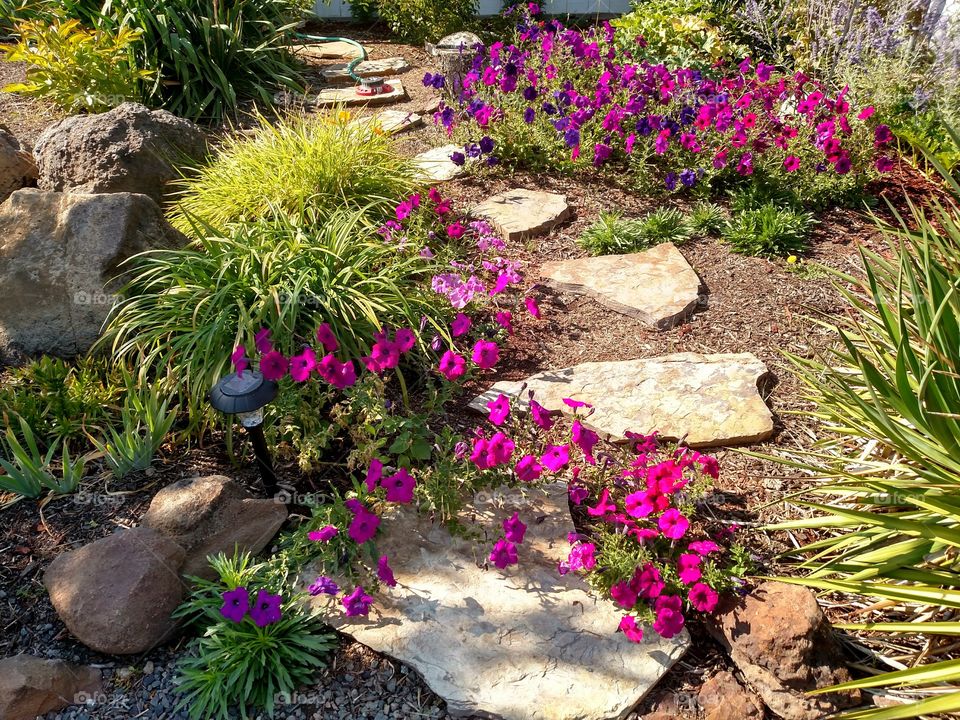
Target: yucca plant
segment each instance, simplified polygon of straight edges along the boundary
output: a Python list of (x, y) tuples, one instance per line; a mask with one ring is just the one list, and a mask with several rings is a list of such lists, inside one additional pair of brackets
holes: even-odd
[(171, 222), (183, 232), (192, 233), (195, 217), (219, 229), (240, 220), (258, 220), (277, 210), (299, 217), (328, 215), (336, 210), (366, 208), (372, 213), (383, 215), (393, 210), (394, 205), (417, 189), (414, 164), (396, 151), (390, 138), (373, 130), (368, 124), (353, 124), (349, 113), (337, 110), (320, 116), (300, 117), (292, 116), (272, 123), (262, 117), (253, 136), (231, 135), (220, 148), (217, 157), (196, 175), (182, 182), (177, 204), (171, 214)]
[(222, 234), (208, 226), (196, 231), (204, 236), (195, 248), (149, 252), (134, 258), (134, 274), (101, 342), (110, 346), (116, 358), (129, 360), (157, 376), (172, 375), (188, 398), (192, 418), (197, 419), (207, 392), (230, 367), (230, 353), (240, 343), (252, 349), (254, 333), (261, 327), (270, 328), (275, 347), (289, 354), (311, 339), (319, 324), (328, 322), (341, 345), (344, 358), (356, 359), (369, 351), (375, 333), (383, 326), (419, 328), (423, 317), (442, 335), (450, 307), (443, 297), (429, 290), (429, 281), (435, 269), (434, 261), (383, 242), (363, 209), (319, 221), (301, 223), (280, 212), (275, 219), (234, 226)]
[[(880, 225), (889, 245), (884, 254), (860, 248), (865, 274), (861, 279), (838, 273), (838, 288), (854, 312), (829, 327), (837, 333), (841, 345), (819, 360), (790, 357), (815, 409), (805, 413), (822, 421), (830, 436), (812, 450), (796, 452), (779, 460), (815, 479), (811, 491), (821, 499), (799, 502), (819, 513), (815, 517), (775, 525), (776, 529), (814, 528), (828, 535), (797, 550), (805, 577), (784, 579), (829, 592), (866, 596), (880, 602), (874, 607), (900, 611), (894, 622), (849, 623), (838, 626), (849, 630), (920, 634), (925, 638), (960, 635), (960, 622), (953, 618), (960, 607), (960, 338), (960, 187), (933, 158), (955, 198), (945, 205), (932, 198), (926, 208), (910, 203), (909, 214), (893, 226)], [(904, 705), (853, 711), (843, 718), (889, 720), (960, 711), (960, 659), (945, 659), (846, 683), (839, 688), (899, 688), (915, 701)], [(959, 149), (960, 137), (950, 132)]]

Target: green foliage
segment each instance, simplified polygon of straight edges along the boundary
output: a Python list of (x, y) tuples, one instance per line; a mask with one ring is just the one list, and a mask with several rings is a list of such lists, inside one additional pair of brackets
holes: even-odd
[(171, 430), (176, 419), (178, 408), (169, 409), (169, 397), (159, 399), (169, 391), (162, 383), (138, 390), (131, 387), (120, 416), (120, 429), (108, 428), (105, 440), (94, 440), (97, 450), (103, 454), (106, 465), (118, 479), (134, 471), (146, 470), (150, 465), (154, 456)]
[[(960, 185), (934, 160), (954, 196), (946, 206), (933, 197), (925, 207), (910, 204), (910, 213), (895, 226), (879, 225), (889, 245), (882, 252), (859, 248), (866, 275), (854, 277), (837, 272), (838, 286), (851, 312), (838, 313), (822, 325), (838, 334), (839, 345), (822, 358), (789, 357), (814, 409), (805, 413), (823, 422), (829, 434), (814, 449), (778, 458), (812, 480), (816, 499), (802, 503), (820, 513), (816, 517), (782, 524), (777, 528), (817, 528), (823, 539), (798, 549), (799, 565), (809, 576), (788, 580), (824, 590), (866, 596), (896, 609), (896, 622), (845, 624), (846, 629), (931, 635), (960, 635), (960, 622), (938, 620), (947, 608), (960, 608), (960, 578), (953, 555), (960, 544), (960, 414), (960, 200)], [(955, 659), (914, 666), (845, 683), (838, 688), (910, 687), (912, 696), (923, 695), (925, 686), (960, 682), (960, 669)], [(904, 707), (856, 711), (842, 717), (876, 720), (950, 714), (960, 710), (960, 690), (932, 694)], [(960, 136), (951, 134), (958, 149)]]
[(736, 43), (731, 35), (722, 25), (712, 3), (702, 0), (636, 0), (632, 12), (611, 22), (618, 31), (618, 48), (631, 51), (636, 60), (646, 60), (653, 64), (664, 63), (668, 68), (689, 67), (707, 70), (718, 61), (739, 59), (748, 53), (747, 49)]
[(800, 253), (805, 249), (807, 236), (816, 222), (811, 213), (778, 206), (770, 201), (757, 208), (745, 210), (735, 214), (722, 230), (722, 238), (738, 253), (771, 258)]
[(689, 239), (693, 233), (693, 228), (685, 215), (675, 208), (661, 207), (638, 219), (624, 218), (617, 212), (602, 212), (596, 221), (583, 232), (578, 241), (582, 248), (595, 255), (636, 252), (664, 242), (672, 242), (679, 245)]
[(70, 457), (68, 446), (64, 445), (61, 461), (61, 470), (59, 479), (51, 470), (51, 463), (58, 448), (58, 441), (52, 444), (45, 455), (41, 452), (33, 432), (25, 420), (20, 417), (20, 428), (24, 441), (22, 445), (11, 427), (7, 427), (6, 442), (10, 450), (12, 463), (0, 458), (0, 466), (5, 474), (0, 476), (0, 489), (28, 498), (38, 498), (45, 488), (56, 494), (69, 494), (75, 490), (84, 476), (86, 460), (82, 457), (74, 461)]
[(225, 141), (215, 159), (195, 176), (184, 181), (178, 203), (170, 217), (174, 226), (187, 233), (195, 232), (196, 218), (221, 230), (234, 221), (261, 219), (278, 210), (299, 218), (328, 216), (336, 210), (367, 208), (371, 213), (381, 215), (389, 211), (398, 200), (408, 195), (418, 187), (412, 162), (398, 154), (389, 138), (365, 125), (352, 125), (349, 113), (337, 111), (318, 117), (291, 117), (273, 124), (262, 118), (253, 137), (231, 136)]
[(40, 20), (20, 22), (16, 28), (20, 39), (18, 44), (6, 50), (6, 60), (28, 62), (25, 82), (6, 85), (4, 91), (48, 98), (63, 109), (73, 112), (84, 110), (94, 112), (106, 110), (128, 100), (140, 99), (144, 85), (153, 77), (153, 71), (137, 69), (135, 54), (142, 41), (142, 31), (121, 27), (115, 33), (102, 30), (91, 30), (81, 27), (78, 21), (58, 18), (51, 21)]
[(137, 67), (157, 70), (159, 80), (150, 87), (148, 101), (183, 117), (216, 121), (235, 113), (243, 100), (252, 99), (269, 105), (278, 86), (301, 89), (296, 63), (287, 49), (287, 36), (300, 18), (302, 3), (292, 0), (172, 0), (158, 4), (152, 0), (101, 0), (72, 0), (66, 0), (66, 13), (85, 22), (116, 33), (125, 26), (143, 31), (143, 42), (137, 51)]
[(693, 207), (688, 216), (688, 223), (693, 232), (700, 235), (719, 235), (727, 219), (726, 215), (722, 207), (709, 201), (699, 201)]
[(446, 0), (439, 2), (432, 0), (359, 0), (351, 4), (351, 12), (358, 18), (371, 17), (375, 12), (400, 39), (410, 43), (419, 44), (429, 40), (435, 42), (448, 34), (467, 29), (474, 23), (477, 11), (477, 0)]
[(244, 718), (250, 710), (263, 709), (270, 717), (274, 717), (276, 699), (291, 695), (300, 687), (310, 682), (318, 669), (326, 665), (325, 658), (336, 645), (335, 636), (326, 630), (319, 617), (305, 609), (300, 597), (293, 595), (284, 597), (281, 607), (282, 619), (262, 628), (258, 627), (248, 615), (238, 624), (221, 616), (222, 592), (246, 587), (252, 600), (260, 589), (284, 596), (286, 575), (267, 563), (251, 565), (249, 553), (228, 558), (222, 554), (210, 560), (218, 579), (211, 581), (194, 578), (195, 588), (174, 616), (187, 619), (204, 634), (192, 644), (192, 652), (181, 661), (178, 691), (182, 696), (177, 709), (186, 709), (193, 720), (217, 718), (227, 720), (232, 707), (237, 707)]
[(424, 315), (440, 333), (449, 308), (443, 297), (429, 290), (433, 261), (419, 256), (417, 247), (405, 252), (383, 242), (362, 211), (338, 214), (325, 221), (300, 223), (282, 214), (275, 219), (236, 226), (223, 233), (208, 227), (196, 247), (145, 253), (138, 257), (130, 282), (123, 291), (125, 298), (115, 310), (101, 343), (112, 346), (114, 355), (162, 375), (169, 371), (188, 398), (188, 407), (194, 419), (204, 406), (206, 392), (229, 370), (231, 353), (238, 344), (254, 347), (253, 334), (261, 327), (271, 328), (274, 346), (288, 355), (314, 334), (321, 322), (329, 322), (347, 357), (356, 358), (368, 353), (375, 332), (384, 326), (417, 328)]
[(113, 422), (119, 411), (117, 404), (125, 391), (124, 369), (109, 367), (103, 360), (87, 358), (72, 364), (59, 359), (44, 356), (19, 368), (10, 370), (0, 388), (0, 417), (8, 428), (19, 418), (27, 422), (42, 449), (47, 448), (58, 442), (66, 442), (75, 445), (88, 442), (88, 436), (104, 432), (106, 426)]

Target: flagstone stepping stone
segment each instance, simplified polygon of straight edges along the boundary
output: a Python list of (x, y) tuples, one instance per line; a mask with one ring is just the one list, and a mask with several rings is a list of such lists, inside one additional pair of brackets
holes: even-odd
[(571, 211), (563, 195), (519, 188), (500, 193), (471, 209), (471, 215), (489, 220), (506, 241), (516, 241), (543, 234), (570, 217)]
[[(354, 69), (354, 74), (360, 77), (382, 77), (398, 75), (409, 71), (411, 67), (404, 57), (391, 57), (383, 59), (362, 61)], [(355, 78), (348, 72), (349, 62), (326, 66), (321, 71), (321, 75), (324, 81), (332, 83), (355, 82)]]
[(310, 102), (317, 107), (342, 106), (355, 106), (364, 105), (368, 106), (388, 104), (404, 101), (408, 98), (407, 93), (402, 84), (399, 80), (392, 80), (387, 83), (390, 87), (388, 91), (380, 94), (364, 96), (357, 93), (355, 86), (339, 87), (322, 89)]
[(458, 145), (451, 144), (432, 149), (419, 154), (413, 158), (422, 180), (433, 183), (451, 180), (463, 174), (466, 169), (465, 165), (459, 166), (451, 161), (450, 157), (453, 152), (462, 152), (463, 148)]
[(521, 382), (506, 381), (498, 383), (469, 403), (472, 409), (486, 414), (486, 403), (500, 394), (517, 397), (526, 383), (521, 400), (526, 403), (528, 396), (526, 390), (533, 390), (535, 400), (552, 412), (570, 412), (562, 399), (571, 398), (592, 404), (596, 411), (584, 422), (593, 429), (615, 439), (624, 438), (626, 431), (646, 433), (658, 431), (662, 438), (670, 440), (685, 438), (685, 443), (692, 447), (712, 447), (759, 442), (773, 434), (773, 416), (758, 392), (758, 381), (769, 372), (764, 363), (751, 353), (727, 354), (677, 353), (654, 358), (606, 362), (590, 362), (558, 370), (538, 373)]
[(328, 60), (333, 59), (356, 58), (362, 55), (361, 50), (352, 44), (340, 41), (290, 46), (293, 53), (304, 60)]
[[(399, 585), (374, 594), (375, 603), (368, 618), (345, 618), (336, 598), (322, 594), (309, 602), (329, 612), (327, 620), (341, 632), (418, 670), (432, 690), (444, 699), (451, 716), (477, 715), (515, 720), (558, 720), (623, 718), (683, 654), (691, 642), (686, 631), (667, 641), (648, 628), (644, 642), (634, 645), (616, 630), (622, 613), (611, 602), (597, 598), (577, 574), (559, 575), (556, 564), (568, 554), (567, 534), (574, 531), (565, 484), (557, 483), (544, 490), (499, 494), (479, 493), (465, 513), (475, 512), (493, 530), (516, 510), (527, 527), (525, 541), (518, 546), (519, 564), (500, 571), (485, 561), (494, 540), (493, 535), (480, 542), (454, 535), (408, 508), (396, 508), (384, 518), (377, 551), (388, 556)], [(315, 572), (302, 576), (307, 584), (317, 576)]]
[(541, 275), (554, 287), (577, 294), (592, 296), (607, 307), (637, 319), (657, 329), (669, 329), (679, 324), (691, 314), (697, 305), (700, 295), (701, 283), (697, 274), (676, 247), (671, 243), (664, 243), (646, 251), (632, 254), (592, 257), (545, 263), (541, 268)]
[(373, 126), (385, 134), (390, 135), (396, 134), (423, 126), (423, 119), (421, 115), (400, 110), (382, 110), (369, 117), (360, 117), (352, 122), (358, 127)]

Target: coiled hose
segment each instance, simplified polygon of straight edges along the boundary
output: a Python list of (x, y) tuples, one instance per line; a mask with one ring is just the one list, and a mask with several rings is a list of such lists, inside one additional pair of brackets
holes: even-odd
[(300, 33), (294, 33), (294, 36), (299, 39), (309, 40), (313, 42), (343, 42), (354, 46), (360, 50), (360, 56), (351, 61), (346, 68), (348, 75), (358, 83), (362, 80), (355, 72), (355, 68), (362, 62), (367, 59), (367, 55), (366, 51), (361, 44), (348, 38), (331, 36), (318, 36)]

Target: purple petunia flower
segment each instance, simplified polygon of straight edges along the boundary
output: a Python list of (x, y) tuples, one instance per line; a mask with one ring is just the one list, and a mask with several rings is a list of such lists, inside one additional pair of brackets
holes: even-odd
[(279, 621), (282, 617), (281, 604), (283, 598), (279, 595), (275, 595), (270, 593), (265, 590), (260, 590), (257, 595), (256, 600), (250, 608), (249, 613), (251, 618), (257, 626), (262, 628)]
[(241, 622), (248, 611), (249, 607), (249, 592), (242, 586), (231, 591), (227, 591), (222, 594), (223, 604), (220, 610), (221, 615), (232, 622), (237, 623)]
[(327, 576), (318, 576), (314, 582), (309, 586), (308, 591), (311, 596), (316, 596), (321, 594), (336, 595), (339, 593), (340, 589), (338, 585), (334, 580)]

